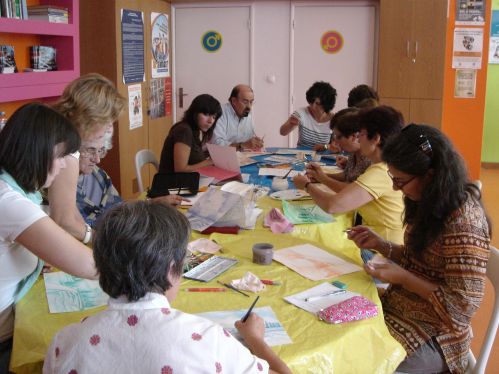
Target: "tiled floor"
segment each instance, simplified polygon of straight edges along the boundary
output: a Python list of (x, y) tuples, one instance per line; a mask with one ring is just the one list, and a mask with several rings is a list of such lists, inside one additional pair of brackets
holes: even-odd
[[(492, 244), (499, 249), (499, 168), (493, 169), (482, 169), (481, 174), (481, 179), (483, 186), (483, 197), (486, 209), (492, 221), (493, 229), (493, 235)], [(472, 321), (472, 325), (475, 336), (472, 342), (472, 349), (476, 357), (480, 349), (486, 330), (490, 315), (494, 302), (494, 291), (491, 284), (487, 279), (485, 298), (480, 308)], [(499, 373), (499, 333), (496, 337), (494, 345), (489, 358), (486, 373)]]

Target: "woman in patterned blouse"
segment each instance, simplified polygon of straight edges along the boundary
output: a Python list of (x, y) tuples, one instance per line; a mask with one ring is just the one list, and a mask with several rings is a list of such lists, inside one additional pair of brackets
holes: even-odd
[(490, 229), (486, 215), (480, 201), (480, 192), (468, 179), (465, 163), (447, 138), (438, 130), (429, 126), (411, 124), (385, 146), (382, 159), (388, 164), (388, 172), (393, 182), (393, 188), (403, 192), (405, 207), (404, 222), (407, 226), (404, 244), (399, 245), (386, 241), (364, 226), (354, 227), (349, 236), (359, 247), (375, 249), (386, 257), (377, 258), (365, 265), (366, 273), (392, 284), (381, 299), (386, 323), (390, 332), (405, 348), (407, 357), (396, 370), (409, 373), (447, 372), (464, 373), (467, 366), (467, 354), (470, 347), (471, 329), (470, 321), (483, 298), (487, 263), (489, 256)]

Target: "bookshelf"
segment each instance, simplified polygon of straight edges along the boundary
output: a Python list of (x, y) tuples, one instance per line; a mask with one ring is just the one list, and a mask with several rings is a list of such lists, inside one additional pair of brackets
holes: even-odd
[[(0, 103), (16, 101), (53, 97), (59, 96), (67, 84), (80, 75), (79, 26), (79, 0), (40, 0), (39, 5), (50, 4), (68, 8), (69, 14), (69, 24), (52, 23), (44, 21), (6, 18), (0, 18), (0, 44), (12, 43), (15, 47), (16, 62), (19, 72), (14, 74), (0, 74)], [(46, 72), (21, 72), (24, 68), (29, 67), (29, 58), (28, 47), (34, 44), (51, 46), (57, 48), (57, 57), (58, 71)]]

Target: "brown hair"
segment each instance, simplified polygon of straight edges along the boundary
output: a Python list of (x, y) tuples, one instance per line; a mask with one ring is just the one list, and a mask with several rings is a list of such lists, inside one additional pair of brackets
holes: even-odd
[(54, 108), (71, 121), (78, 131), (83, 139), (93, 132), (99, 129), (105, 124), (116, 121), (120, 114), (125, 104), (124, 98), (120, 95), (112, 82), (100, 74), (92, 73), (80, 77), (69, 84), (64, 90), (62, 95), (58, 101), (54, 104)]

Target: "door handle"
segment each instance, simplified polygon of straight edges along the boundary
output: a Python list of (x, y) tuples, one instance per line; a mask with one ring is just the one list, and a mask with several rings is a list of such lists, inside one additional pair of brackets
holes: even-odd
[(184, 90), (182, 86), (181, 88), (180, 86), (178, 94), (179, 96), (179, 108), (183, 108), (184, 104), (184, 102), (183, 98), (189, 94), (185, 93), (184, 94)]
[(414, 53), (412, 61), (413, 63), (417, 63), (416, 62), (418, 51), (418, 41), (415, 41), (414, 44)]

